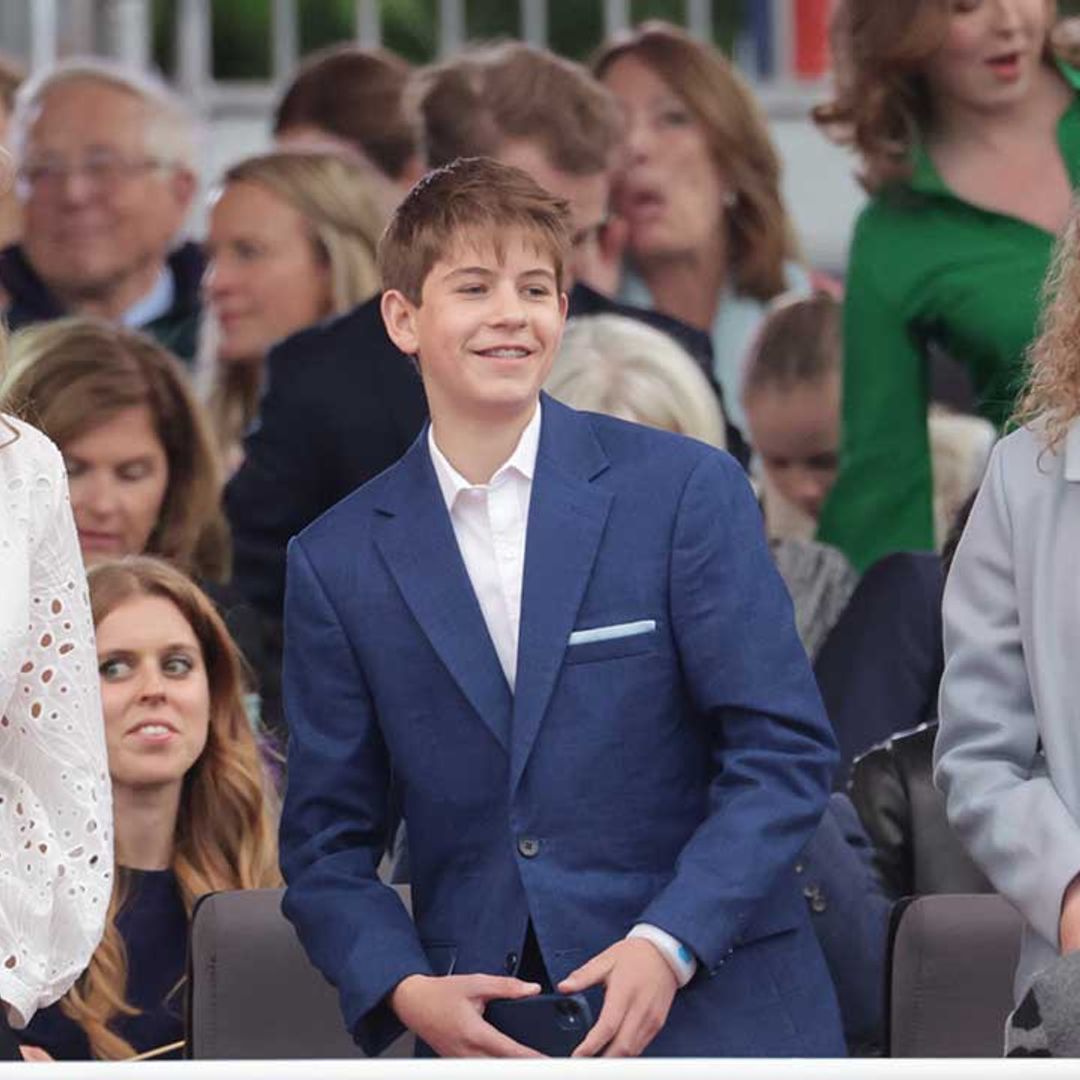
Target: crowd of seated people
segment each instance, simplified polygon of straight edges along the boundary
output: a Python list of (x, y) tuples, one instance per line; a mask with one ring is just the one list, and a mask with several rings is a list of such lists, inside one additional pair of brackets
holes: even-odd
[[(290, 726), (280, 698), (288, 542), (360, 486), (395, 465), (428, 427), (422, 367), (387, 333), (378, 267), (380, 235), (415, 182), (460, 158), (487, 157), (520, 170), (568, 206), (572, 242), (564, 276), (569, 318), (544, 390), (554, 400), (726, 449), (744, 469), (840, 754), (827, 807), (792, 870), (833, 979), (849, 1052), (883, 1053), (888, 909), (906, 894), (1007, 889), (1010, 880), (964, 847), (987, 827), (964, 811), (963, 707), (955, 703), (944, 772), (964, 839), (953, 832), (931, 773), (944, 659), (942, 612), (945, 570), (988, 462), (1024, 386), (1023, 361), (1046, 297), (1060, 296), (1067, 261), (1040, 291), (1080, 171), (1076, 71), (1054, 49), (1049, 7), (1040, 0), (944, 6), (932, 0), (839, 0), (834, 17), (836, 99), (814, 111), (824, 133), (855, 150), (871, 198), (857, 225), (842, 291), (805, 261), (782, 195), (780, 159), (755, 95), (720, 51), (665, 23), (650, 22), (603, 44), (587, 67), (521, 42), (480, 43), (419, 70), (385, 50), (343, 45), (309, 56), (282, 95), (267, 132), (275, 147), (229, 165), (206, 194), (206, 236), (184, 240), (183, 223), (198, 196), (197, 126), (189, 109), (157, 77), (97, 59), (68, 59), (23, 81), (11, 103), (14, 213), (0, 255), (0, 299), (11, 335), (0, 371), (0, 412), (40, 429), (62, 453), (80, 550), (89, 575), (114, 806), (116, 877), (102, 940), (80, 980), (21, 1033), (25, 1057), (115, 1058), (182, 1053), (184, 956), (192, 906), (204, 892), (280, 886), (275, 835)], [(966, 367), (974, 395), (935, 402), (931, 367)], [(977, 604), (980, 569), (969, 552), (953, 604)], [(969, 641), (960, 627), (951, 646), (966, 661), (994, 632)], [(1044, 424), (1048, 390), (1020, 421)], [(1000, 527), (981, 494), (980, 528)], [(1026, 746), (1030, 767), (1045, 770), (1044, 751)]]

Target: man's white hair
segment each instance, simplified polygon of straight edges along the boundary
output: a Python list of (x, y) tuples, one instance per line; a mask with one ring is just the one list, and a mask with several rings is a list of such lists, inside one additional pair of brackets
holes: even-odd
[(156, 74), (136, 69), (105, 58), (81, 56), (66, 59), (33, 75), (20, 86), (16, 94), (10, 132), (10, 146), (17, 162), (23, 161), (29, 129), (49, 92), (64, 84), (83, 81), (104, 84), (140, 99), (147, 107), (145, 152), (164, 164), (176, 166), (198, 175), (199, 127), (193, 115), (179, 96)]

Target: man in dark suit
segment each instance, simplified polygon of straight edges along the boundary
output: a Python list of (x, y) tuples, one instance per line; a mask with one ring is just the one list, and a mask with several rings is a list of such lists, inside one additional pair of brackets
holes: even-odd
[[(288, 539), (355, 488), (397, 460), (414, 440), (427, 413), (421, 382), (412, 367), (385, 334), (377, 298), (346, 315), (288, 339), (270, 352), (266, 387), (258, 420), (245, 442), (245, 461), (227, 488), (226, 505), (234, 536), (234, 575), (239, 588), (267, 614), (280, 618), (283, 600), (285, 549)], [(458, 157), (485, 154), (522, 168), (547, 189), (570, 201), (574, 227), (570, 304), (571, 315), (612, 311), (641, 318), (678, 338), (712, 379), (711, 350), (707, 336), (665, 316), (617, 305), (587, 283), (612, 288), (619, 252), (606, 249), (603, 239), (610, 185), (609, 171), (621, 137), (621, 121), (612, 96), (581, 66), (525, 45), (509, 43), (468, 52), (422, 74), (419, 95), (425, 155), (433, 167)], [(735, 430), (729, 428), (729, 446), (745, 464), (747, 454)]]
[[(469, 159), (429, 174), (400, 206), (380, 248), (384, 320), (399, 349), (419, 359), (432, 420), (401, 461), (336, 506), (289, 544), (284, 696), (292, 735), (280, 850), (288, 888), (283, 906), (313, 961), (339, 990), (346, 1023), (369, 1052), (406, 1026), (439, 1055), (528, 1055), (528, 1051), (481, 1018), (487, 1001), (548, 991), (604, 993), (598, 1020), (576, 1054), (792, 1056), (844, 1053), (835, 995), (791, 867), (824, 809), (835, 748), (748, 483), (731, 457), (689, 439), (566, 408), (540, 394), (566, 318), (563, 270), (570, 236), (568, 208), (520, 171), (486, 159)], [(408, 826), (416, 924), (377, 874), (394, 801)]]

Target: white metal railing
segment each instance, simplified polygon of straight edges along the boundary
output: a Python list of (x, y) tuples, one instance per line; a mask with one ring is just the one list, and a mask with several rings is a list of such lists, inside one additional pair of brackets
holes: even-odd
[[(70, 51), (100, 51), (142, 67), (150, 60), (151, 0), (0, 0), (0, 45), (8, 51), (24, 53), (32, 70), (53, 62), (65, 44)], [(176, 33), (177, 51), (176, 80), (183, 92), (205, 107), (233, 95), (232, 87), (215, 82), (212, 71), (211, 5), (231, 0), (178, 0)], [(256, 86), (268, 94), (293, 71), (299, 54), (298, 0), (272, 0), (271, 81), (247, 85), (243, 96), (248, 100)], [(793, 61), (795, 32), (793, 12), (803, 0), (749, 0), (755, 12), (766, 9), (771, 17), (772, 84), (780, 88), (795, 84)], [(461, 46), (468, 38), (465, 0), (439, 0), (437, 7), (438, 53), (445, 56)], [(517, 0), (522, 38), (539, 46), (547, 44), (550, 4), (557, 0)], [(354, 39), (365, 45), (380, 44), (382, 37), (380, 0), (355, 0)], [(690, 32), (704, 39), (710, 38), (714, 3), (727, 4), (732, 0), (684, 0), (684, 23)], [(606, 36), (631, 25), (631, 0), (575, 0), (601, 5)], [(81, 35), (71, 33), (70, 26), (81, 19), (91, 41), (67, 40)], [(17, 46), (12, 39), (22, 36), (24, 40)]]

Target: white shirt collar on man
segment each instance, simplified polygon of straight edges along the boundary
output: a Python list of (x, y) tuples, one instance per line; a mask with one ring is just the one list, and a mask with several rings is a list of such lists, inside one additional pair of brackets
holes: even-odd
[(433, 427), (428, 428), (428, 446), (440, 489), (448, 511), (462, 558), (501, 666), (512, 692), (515, 684), (528, 511), (541, 431), (541, 408), (538, 404), (511, 455), (495, 472), (487, 485), (473, 485), (454, 468), (436, 444)]

